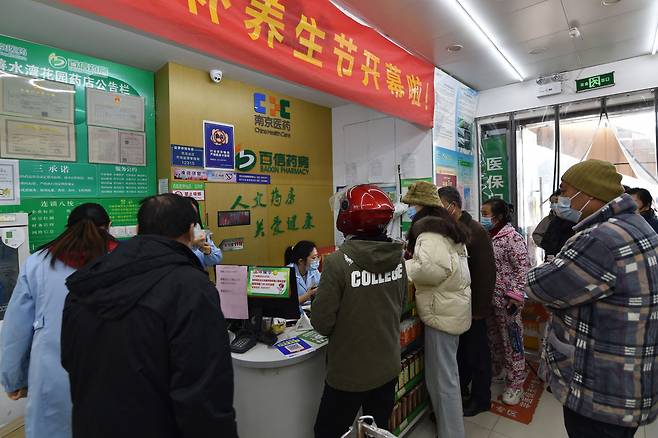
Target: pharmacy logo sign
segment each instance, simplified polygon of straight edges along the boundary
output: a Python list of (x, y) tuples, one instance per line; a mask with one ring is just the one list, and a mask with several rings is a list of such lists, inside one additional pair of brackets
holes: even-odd
[(55, 53), (51, 53), (48, 58), (48, 59), (50, 66), (56, 69), (62, 69), (66, 67), (67, 67), (68, 63), (67, 59), (64, 57), (60, 56)]
[(257, 162), (257, 158), (256, 153), (250, 150), (246, 149), (241, 151), (237, 154), (236, 161), (237, 170), (240, 171), (247, 172), (251, 170), (255, 167)]

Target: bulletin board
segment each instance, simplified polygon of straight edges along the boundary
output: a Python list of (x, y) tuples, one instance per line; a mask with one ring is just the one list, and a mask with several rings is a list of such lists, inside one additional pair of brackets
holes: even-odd
[[(158, 97), (158, 178), (169, 180), (169, 191), (180, 191), (199, 200), (216, 245), (225, 244), (223, 264), (281, 266), (283, 262), (285, 249), (300, 240), (311, 240), (320, 248), (333, 245), (333, 216), (329, 201), (333, 193), (331, 119), (331, 109), (226, 78), (218, 85), (209, 79), (207, 72), (170, 63), (156, 74)], [(228, 126), (229, 142), (235, 141), (233, 169), (215, 170), (204, 168), (204, 122), (211, 121), (217, 126)], [(245, 220), (248, 214), (249, 224), (226, 226)], [(219, 156), (223, 158), (231, 154), (224, 151)], [(220, 224), (219, 211), (224, 216)]]
[(29, 212), (29, 230), (31, 251), (56, 237), (63, 230), (70, 212), (76, 206), (86, 202), (98, 202), (107, 209), (119, 238), (133, 233), (140, 199), (156, 193), (156, 171), (154, 85), (153, 73), (91, 57), (0, 35), (0, 159), (18, 159), (20, 183), (20, 205), (0, 205), (0, 212)]
[(462, 198), (462, 207), (476, 218), (479, 210), (478, 199), (477, 169), (476, 165), (478, 152), (475, 146), (475, 111), (479, 97), (478, 92), (461, 83), (439, 69), (435, 69), (435, 104), (433, 134), (433, 146), (434, 182), (438, 187), (451, 186), (457, 188)]

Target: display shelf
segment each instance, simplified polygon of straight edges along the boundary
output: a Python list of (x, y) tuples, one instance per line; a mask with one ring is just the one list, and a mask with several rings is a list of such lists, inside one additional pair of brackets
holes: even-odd
[(429, 403), (426, 401), (414, 410), (400, 425), (393, 433), (395, 435), (399, 438), (405, 437), (413, 428), (429, 411)]
[(424, 338), (422, 334), (421, 335), (413, 340), (405, 346), (401, 346), (401, 354), (403, 355), (412, 350), (415, 349), (423, 347), (423, 342)]
[(402, 388), (397, 392), (395, 402), (399, 401), (402, 397), (423, 381), (424, 377), (424, 371), (423, 371), (411, 380)]

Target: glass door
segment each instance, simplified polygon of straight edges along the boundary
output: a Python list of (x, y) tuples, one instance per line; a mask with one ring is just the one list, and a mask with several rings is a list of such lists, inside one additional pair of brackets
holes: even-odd
[(532, 234), (536, 226), (550, 212), (550, 204), (549, 199), (555, 187), (556, 162), (555, 151), (555, 107), (545, 107), (538, 109), (515, 114), (515, 124), (517, 167), (517, 197), (515, 206), (517, 213), (519, 229), (526, 239), (531, 258), (536, 262), (543, 260), (543, 251), (537, 247), (532, 239)]

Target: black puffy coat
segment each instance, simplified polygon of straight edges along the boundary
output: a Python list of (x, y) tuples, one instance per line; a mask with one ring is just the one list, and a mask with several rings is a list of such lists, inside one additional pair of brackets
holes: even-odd
[(640, 214), (658, 234), (658, 219), (654, 210), (652, 209), (651, 209), (646, 211), (640, 213)]
[(119, 247), (112, 253), (92, 263), (69, 277), (67, 283), (70, 293), (66, 300), (62, 329), (62, 365), (69, 372), (73, 405), (73, 436), (77, 438), (128, 438), (237, 437), (233, 399), (233, 374), (226, 323), (220, 309), (218, 293), (199, 264), (197, 257), (184, 244), (158, 236), (137, 236)]

